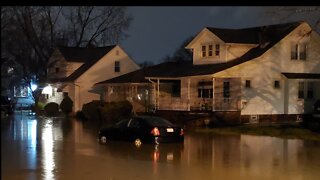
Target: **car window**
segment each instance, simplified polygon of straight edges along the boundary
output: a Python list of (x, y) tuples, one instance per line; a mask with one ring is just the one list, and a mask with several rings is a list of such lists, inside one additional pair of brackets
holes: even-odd
[(137, 127), (135, 128), (141, 127), (142, 124), (141, 123), (138, 119), (133, 119), (129, 122), (128, 127)]
[(127, 125), (129, 120), (122, 120), (120, 121), (114, 125), (114, 127), (121, 128), (125, 128)]

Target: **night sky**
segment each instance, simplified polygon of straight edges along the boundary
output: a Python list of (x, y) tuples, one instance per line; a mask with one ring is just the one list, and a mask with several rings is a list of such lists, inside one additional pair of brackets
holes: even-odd
[(195, 35), (205, 27), (232, 28), (242, 28), (265, 25), (300, 20), (313, 20), (320, 16), (320, 12), (310, 13), (304, 13), (288, 17), (286, 16), (287, 12), (278, 12), (284, 17), (280, 19), (278, 14), (270, 13), (271, 9), (277, 9), (278, 7), (232, 6), (223, 7), (179, 6), (164, 6), (154, 7), (148, 6), (142, 7), (136, 6), (128, 7), (129, 14), (132, 14), (133, 19), (127, 33), (128, 33), (129, 37), (121, 42), (120, 44), (129, 55), (138, 63), (146, 61), (152, 62), (157, 65), (165, 56), (170, 55), (189, 37)]

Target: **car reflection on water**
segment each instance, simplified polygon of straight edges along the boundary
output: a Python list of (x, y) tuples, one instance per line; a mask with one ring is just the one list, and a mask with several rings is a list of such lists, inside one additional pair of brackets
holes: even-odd
[(133, 144), (124, 142), (116, 141), (112, 141), (114, 142), (110, 142), (102, 148), (106, 148), (108, 155), (118, 158), (125, 159), (130, 159), (146, 161), (161, 162), (168, 162), (166, 163), (173, 162), (180, 162), (182, 154), (183, 154), (184, 144), (182, 143), (159, 144), (145, 144), (142, 146), (138, 147)]

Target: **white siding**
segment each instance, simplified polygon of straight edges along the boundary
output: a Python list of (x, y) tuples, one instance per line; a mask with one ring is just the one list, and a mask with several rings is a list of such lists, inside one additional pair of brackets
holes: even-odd
[[(289, 80), (281, 74), (282, 72), (303, 73), (320, 73), (320, 43), (318, 34), (312, 33), (308, 44), (307, 59), (306, 61), (292, 61), (290, 55), (290, 43), (297, 39), (297, 35), (302, 39), (302, 34), (311, 30), (307, 24), (302, 24), (268, 51), (258, 58), (239, 65), (218, 73), (213, 76), (218, 77), (242, 77), (242, 82), (250, 78), (252, 87), (251, 89), (247, 89), (243, 88), (242, 101), (246, 103), (241, 112), (242, 115), (255, 114), (283, 114), (287, 113), (292, 114), (299, 114), (305, 112), (310, 112), (312, 107), (310, 102), (303, 108), (300, 107), (304, 104), (297, 100), (297, 82), (294, 80)], [(315, 88), (317, 92), (314, 99), (319, 98), (320, 83), (316, 83)], [(280, 80), (280, 89), (274, 89), (274, 80)], [(285, 84), (288, 80), (288, 87), (289, 95), (285, 90)], [(285, 95), (288, 99), (288, 103), (285, 102)], [(288, 107), (284, 106), (288, 104)]]

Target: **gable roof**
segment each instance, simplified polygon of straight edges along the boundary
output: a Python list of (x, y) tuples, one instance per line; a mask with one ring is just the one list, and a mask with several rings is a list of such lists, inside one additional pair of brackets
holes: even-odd
[(65, 59), (66, 61), (71, 62), (85, 62), (83, 63), (90, 61), (98, 60), (116, 46), (114, 45), (110, 46), (100, 47), (69, 47), (59, 46), (58, 49), (61, 53)]
[[(176, 78), (188, 76), (193, 76), (213, 74), (243, 63), (255, 59), (263, 54), (291, 32), (303, 22), (294, 22), (292, 23), (281, 24), (275, 25), (266, 26), (263, 28), (259, 27), (236, 30), (227, 31), (223, 33), (220, 28), (219, 30), (215, 29), (214, 31), (220, 33), (221, 38), (228, 42), (245, 42), (249, 43), (256, 42), (257, 39), (250, 36), (253, 35), (257, 35), (259, 38), (259, 32), (263, 30), (264, 38), (265, 42), (268, 42), (266, 46), (258, 46), (249, 50), (249, 51), (242, 56), (236, 59), (223, 63), (216, 64), (212, 64), (194, 65), (192, 61), (168, 62), (163, 63), (150, 67), (146, 69), (142, 69), (108, 80), (97, 83), (97, 84), (110, 83), (132, 83), (147, 82), (146, 78)], [(238, 37), (230, 34), (233, 33), (240, 35), (249, 34), (250, 37), (246, 39), (245, 37)], [(235, 37), (235, 41), (233, 41), (226, 35), (230, 35), (231, 37)]]
[(110, 45), (112, 46), (98, 47), (58, 47), (59, 50), (62, 54), (66, 61), (73, 62), (83, 62), (84, 64), (82, 65), (71, 74), (68, 77), (62, 78), (51, 79), (50, 82), (67, 82), (76, 80), (79, 77), (92, 66), (99, 60), (116, 46), (117, 45)]
[(264, 40), (272, 39), (273, 37), (274, 36), (281, 35), (283, 29), (287, 28), (290, 26), (299, 25), (303, 22), (292, 22), (290, 23), (278, 24), (263, 26), (239, 29), (228, 29), (211, 27), (207, 27), (207, 29), (213, 33), (226, 43), (233, 43), (254, 44), (259, 44), (262, 36)]

